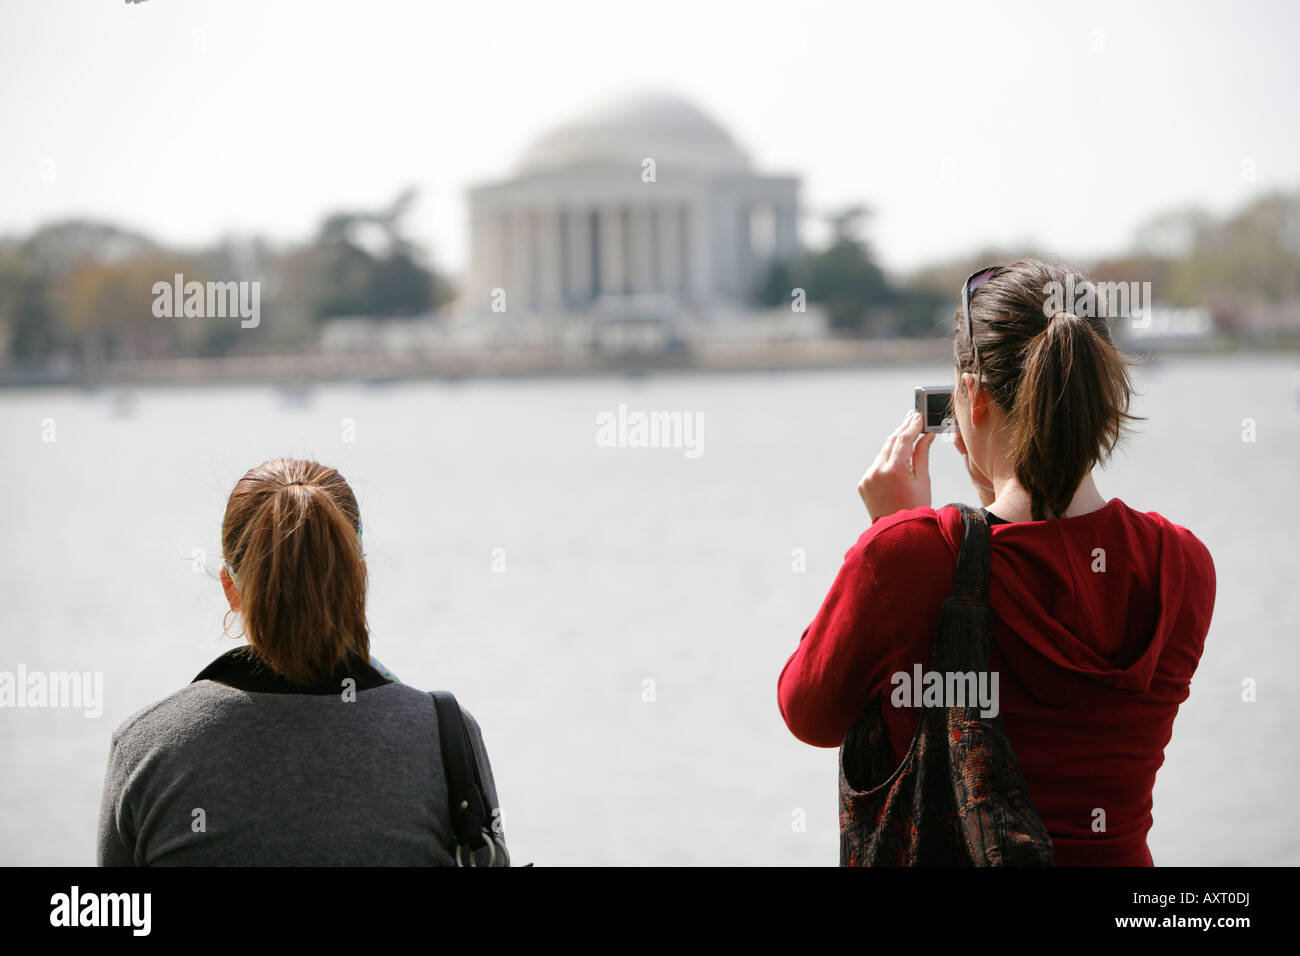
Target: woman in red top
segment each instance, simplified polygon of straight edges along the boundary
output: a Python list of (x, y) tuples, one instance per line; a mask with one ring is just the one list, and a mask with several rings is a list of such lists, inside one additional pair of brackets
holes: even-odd
[[(1114, 346), (1100, 298), (1061, 302), (1060, 291), (1096, 288), (1066, 268), (1026, 260), (980, 272), (967, 281), (971, 333), (960, 310), (954, 336), (956, 441), (991, 523), (989, 605), (995, 616), (989, 671), (998, 673), (999, 708), (1035, 805), (1052, 839), (1057, 865), (1153, 865), (1147, 844), (1155, 776), (1201, 654), (1215, 601), (1215, 570), (1207, 548), (1190, 532), (1154, 512), (1136, 512), (1118, 498), (1104, 499), (1093, 482), (1092, 467), (1108, 460), (1131, 416), (1129, 362)], [(780, 713), (794, 736), (814, 746), (837, 747), (871, 699), (881, 697), (893, 762), (901, 763), (917, 727), (917, 710), (889, 705), (893, 675), (928, 669), (940, 606), (951, 593), (963, 523), (956, 508), (932, 509), (927, 458), (936, 433), (923, 433), (920, 417), (910, 414), (889, 438), (858, 487), (873, 523), (849, 551), (828, 596), (779, 676)]]

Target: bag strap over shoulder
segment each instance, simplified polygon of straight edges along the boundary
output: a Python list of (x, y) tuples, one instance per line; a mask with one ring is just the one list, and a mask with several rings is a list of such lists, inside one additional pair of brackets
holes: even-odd
[(954, 584), (953, 596), (986, 604), (988, 597), (988, 571), (989, 533), (987, 520), (983, 512), (961, 503), (953, 503), (963, 518), (963, 535), (958, 557), (957, 574)]
[(963, 521), (963, 532), (959, 549), (952, 593), (941, 608), (941, 621), (948, 620), (949, 626), (940, 628), (936, 636), (935, 670), (984, 672), (988, 667), (991, 614), (988, 604), (989, 548), (989, 529), (984, 512), (955, 501), (951, 506), (958, 509)]
[(431, 691), (437, 712), (440, 747), (450, 802), (452, 827), (456, 839), (458, 861), (462, 845), (475, 850), (494, 843), (490, 838), (491, 814), (466, 723), (456, 698), (450, 691)]

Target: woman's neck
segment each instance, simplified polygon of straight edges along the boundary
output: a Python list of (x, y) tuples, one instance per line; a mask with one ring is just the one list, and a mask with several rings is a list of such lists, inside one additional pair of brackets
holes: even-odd
[[(1012, 475), (994, 480), (995, 499), (986, 506), (988, 511), (1000, 518), (1013, 523), (1032, 521), (1030, 495)], [(1059, 517), (1075, 517), (1095, 511), (1105, 506), (1107, 502), (1096, 489), (1091, 472), (1089, 472), (1080, 484), (1065, 513)]]

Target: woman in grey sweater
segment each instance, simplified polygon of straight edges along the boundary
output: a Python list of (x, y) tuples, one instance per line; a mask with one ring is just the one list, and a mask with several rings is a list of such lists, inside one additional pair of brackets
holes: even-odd
[[(250, 644), (223, 654), (180, 691), (130, 717), (113, 734), (100, 814), (98, 853), (99, 865), (453, 865), (456, 852), (433, 697), (397, 681), (371, 663), (365, 608), (366, 577), (357, 500), (339, 472), (312, 461), (275, 459), (250, 470), (233, 488), (223, 524), (221, 582), (231, 608), (243, 621)], [(506, 857), (494, 782), (478, 723), (462, 710), (487, 797), (498, 865)], [(494, 854), (486, 846), (473, 856), (482, 865)]]

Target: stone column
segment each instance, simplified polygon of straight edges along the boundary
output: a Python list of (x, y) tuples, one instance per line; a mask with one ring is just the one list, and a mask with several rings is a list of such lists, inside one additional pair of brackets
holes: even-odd
[(619, 295), (624, 293), (624, 249), (623, 208), (618, 205), (609, 204), (602, 207), (600, 229), (600, 265), (601, 293)]
[(658, 205), (655, 210), (656, 223), (655, 236), (658, 246), (657, 262), (659, 291), (672, 295), (679, 293), (682, 286), (683, 237), (681, 231), (680, 206), (674, 205)]
[(709, 205), (704, 200), (695, 199), (686, 206), (688, 265), (687, 287), (693, 299), (698, 302), (707, 302), (712, 298), (714, 282), (712, 272), (713, 262), (712, 250), (714, 233), (712, 227)]
[(506, 289), (508, 312), (526, 312), (532, 309), (533, 290), (531, 282), (533, 265), (532, 256), (532, 232), (531, 211), (526, 209), (515, 209), (509, 215), (509, 246), (510, 264)]
[(566, 211), (567, 253), (566, 298), (569, 305), (574, 308), (582, 308), (589, 304), (593, 296), (591, 210), (584, 206), (569, 206)]
[(691, 293), (693, 250), (689, 205), (683, 202), (675, 205), (673, 215), (676, 225), (676, 234), (680, 243), (677, 256), (679, 281), (678, 292), (683, 296), (689, 298)]
[(492, 252), (490, 259), (492, 266), (489, 282), (489, 297), (493, 289), (502, 288), (506, 293), (507, 310), (513, 303), (512, 293), (509, 287), (513, 279), (513, 274), (515, 254), (513, 238), (513, 220), (508, 211), (496, 209), (491, 213), (492, 231)]
[(744, 202), (733, 200), (725, 204), (725, 213), (718, 238), (717, 252), (723, 257), (723, 262), (715, 264), (715, 272), (721, 272), (721, 289), (726, 298), (733, 299), (739, 295), (744, 258), (749, 250), (750, 236), (748, 209)]
[(797, 211), (794, 205), (790, 203), (778, 203), (775, 207), (775, 257), (779, 260), (788, 261), (798, 254), (798, 231)]
[(536, 215), (536, 227), (535, 247), (538, 255), (537, 272), (538, 287), (536, 291), (539, 309), (544, 313), (555, 313), (562, 309), (563, 280), (562, 245), (563, 238), (560, 231), (560, 216), (554, 207), (539, 210)]
[(629, 222), (631, 226), (629, 240), (629, 256), (632, 292), (639, 294), (647, 294), (655, 291), (652, 272), (653, 238), (652, 208), (646, 205), (637, 205), (630, 208)]
[(775, 249), (774, 232), (769, 231), (756, 243), (756, 233), (774, 229), (771, 210), (765, 203), (742, 199), (735, 205), (736, 234), (734, 244), (734, 268), (731, 292), (732, 296), (742, 302), (748, 302), (760, 272), (770, 261)]

